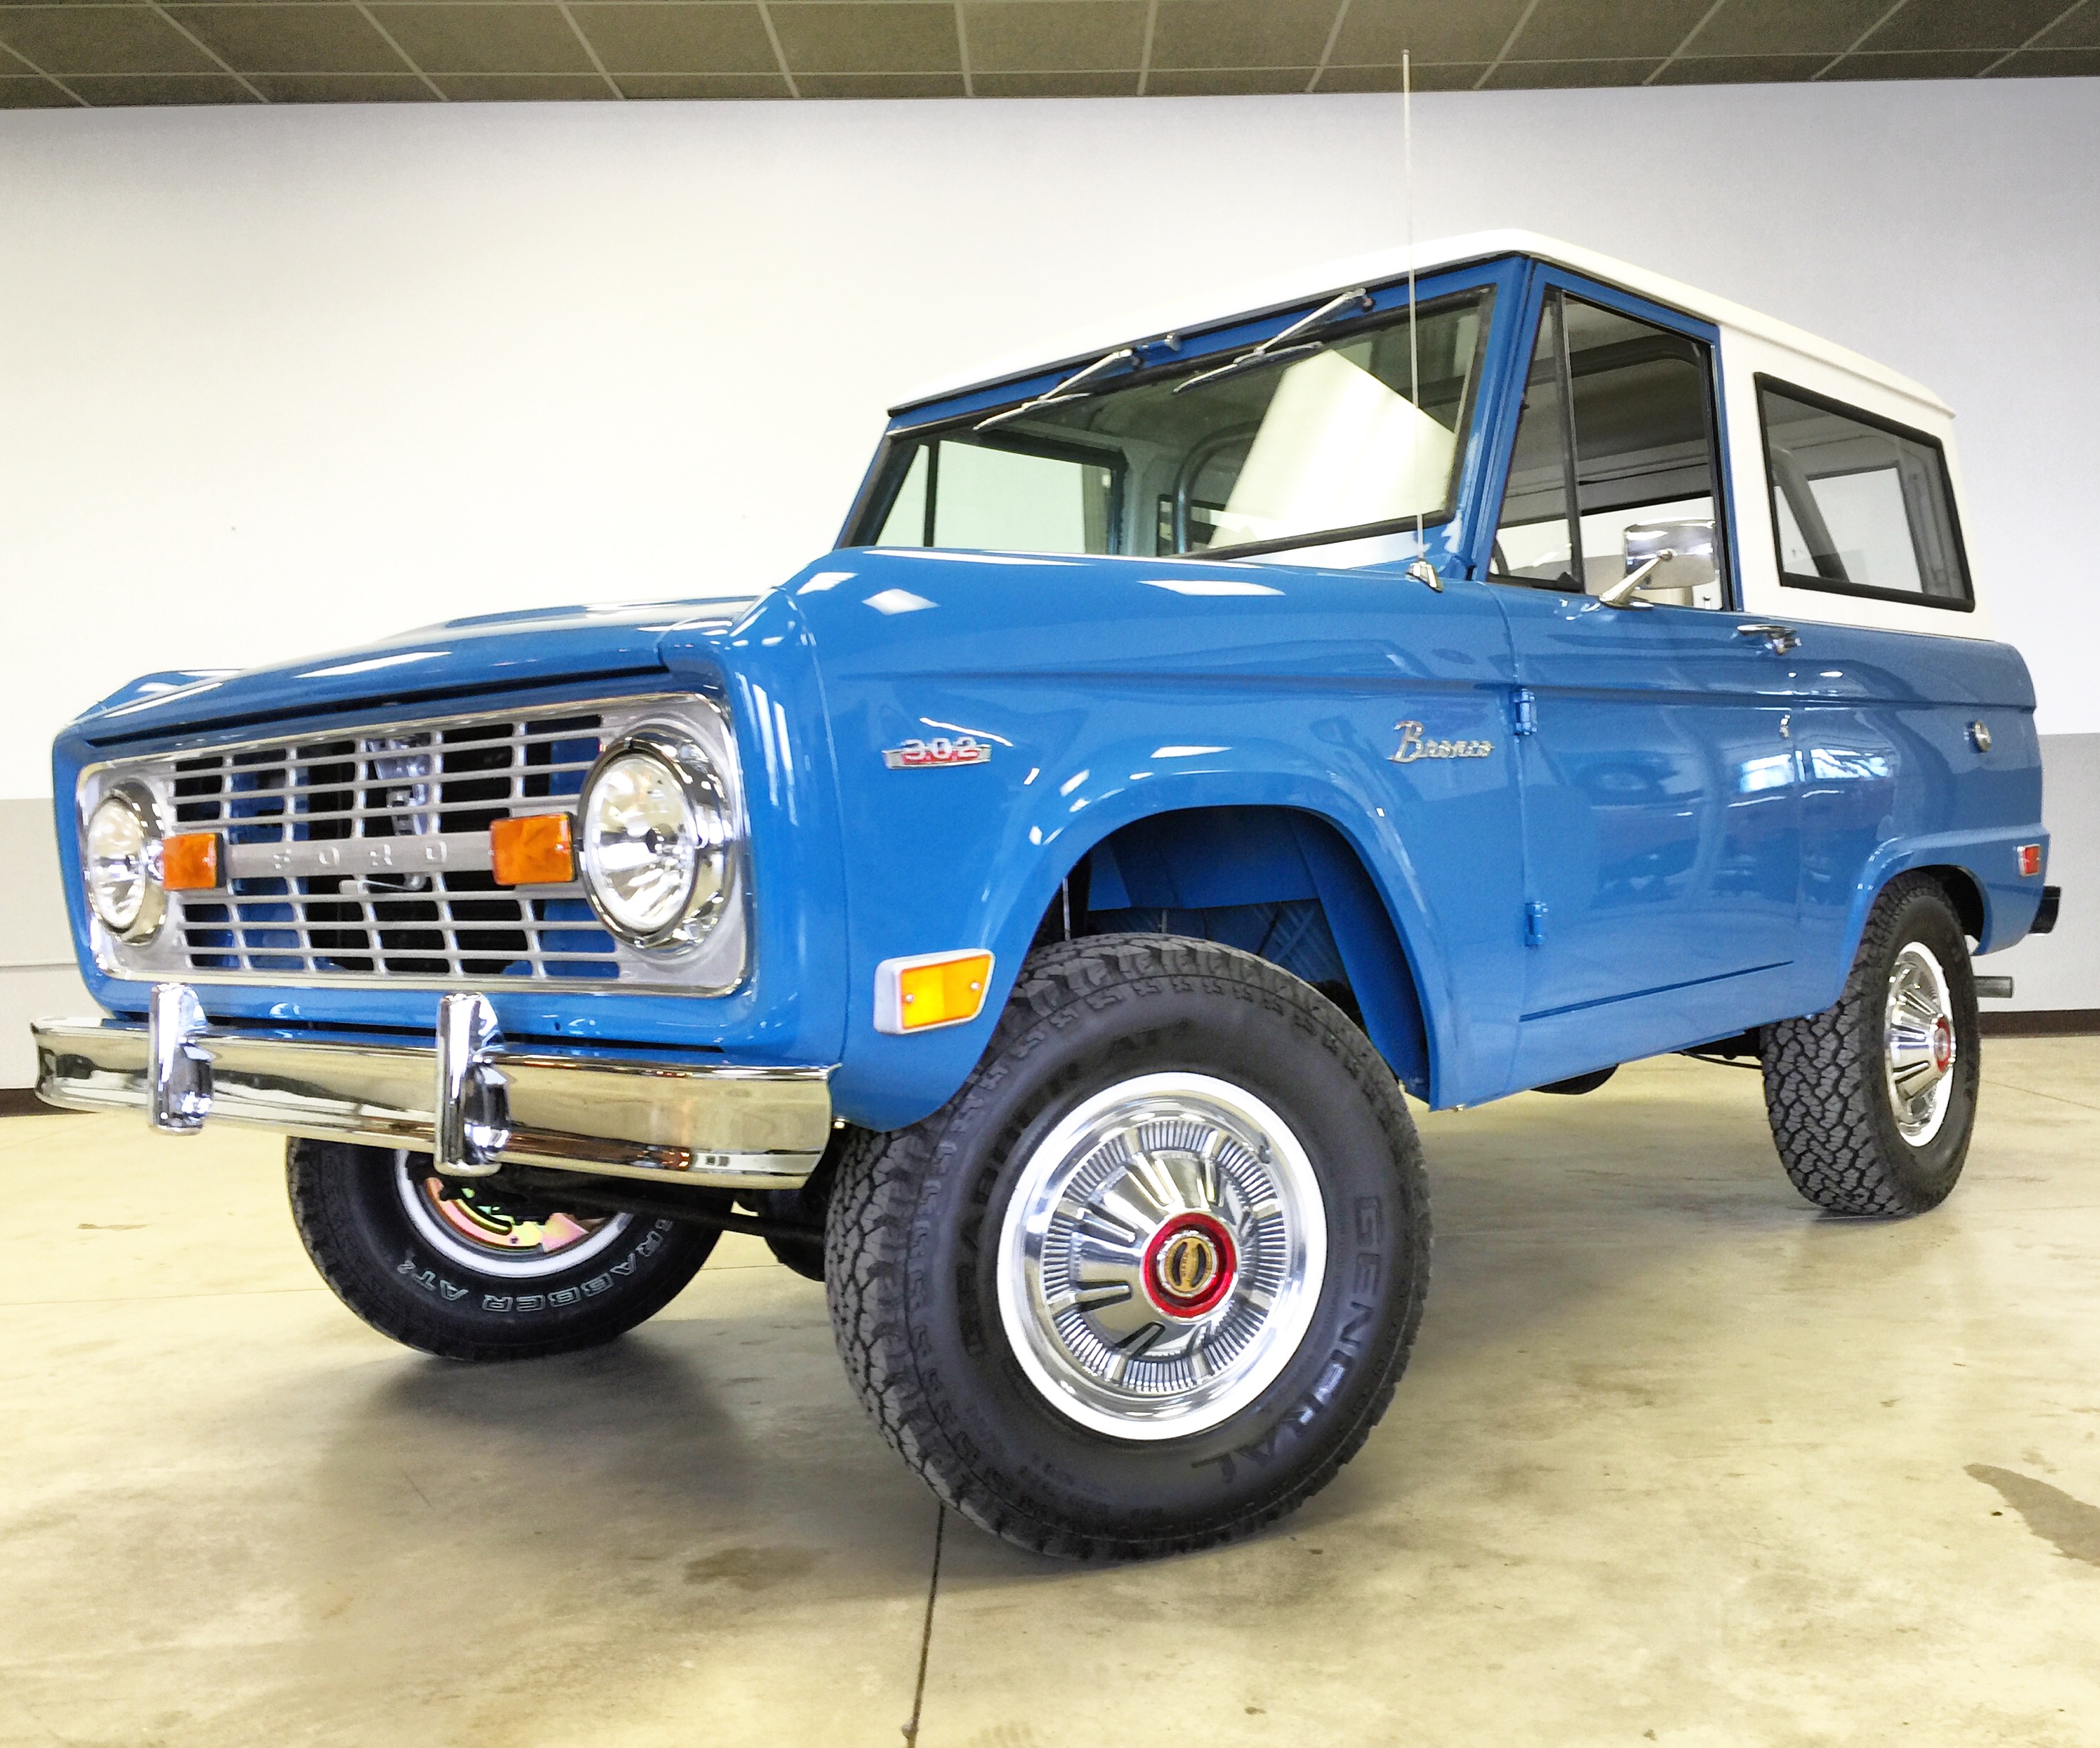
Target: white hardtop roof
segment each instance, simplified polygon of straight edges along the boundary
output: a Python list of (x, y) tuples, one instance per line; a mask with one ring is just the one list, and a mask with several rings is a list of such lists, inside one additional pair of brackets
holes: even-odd
[[(1398, 248), (1308, 266), (1110, 322), (1089, 323), (1043, 345), (934, 382), (897, 403), (893, 413), (995, 383), (1085, 362), (1132, 340), (1192, 330), (1304, 302), (1359, 285), (1388, 283), (1405, 276), (1410, 251)], [(1951, 416), (1952, 408), (1925, 386), (1865, 357), (1785, 323), (1661, 275), (1536, 233), (1514, 229), (1476, 232), (1420, 244), (1412, 251), (1417, 274), (1509, 255), (1533, 256), (1711, 322), (1786, 347)]]

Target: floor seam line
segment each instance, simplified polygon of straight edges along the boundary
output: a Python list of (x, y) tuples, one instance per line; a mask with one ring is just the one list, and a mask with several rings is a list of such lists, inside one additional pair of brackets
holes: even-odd
[(946, 1517), (945, 1504), (937, 1504), (936, 1530), (928, 1594), (911, 1717), (902, 1730), (907, 1748), (915, 1748), (920, 1730), (940, 1574)]
[(2020, 1086), (2014, 1083), (1999, 1080), (1986, 1075), (1983, 1084), (2021, 1092), (2024, 1095), (2040, 1097), (2069, 1105), (2076, 1108), (2100, 1112), (2100, 1106), (2059, 1094)]

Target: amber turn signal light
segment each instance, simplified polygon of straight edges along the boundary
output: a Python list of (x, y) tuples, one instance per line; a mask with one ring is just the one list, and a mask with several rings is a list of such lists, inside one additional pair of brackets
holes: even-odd
[(494, 877), (498, 885), (509, 886), (566, 884), (576, 878), (571, 818), (566, 813), (504, 819), (495, 822), (489, 829)]
[(995, 958), (988, 950), (969, 951), (886, 960), (877, 968), (876, 1024), (877, 1031), (899, 1035), (975, 1019), (985, 1004)]
[(188, 833), (168, 836), (162, 844), (162, 884), (166, 889), (174, 891), (209, 890), (220, 885), (220, 839), (217, 833)]

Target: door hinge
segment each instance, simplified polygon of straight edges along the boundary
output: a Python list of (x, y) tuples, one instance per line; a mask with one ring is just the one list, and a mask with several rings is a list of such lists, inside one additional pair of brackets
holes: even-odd
[(1536, 695), (1529, 689), (1520, 687), (1514, 691), (1511, 698), (1514, 733), (1519, 736), (1533, 735), (1537, 730)]
[(1546, 922), (1548, 907), (1542, 903), (1533, 901), (1525, 904), (1525, 944), (1530, 947), (1543, 947), (1546, 937)]

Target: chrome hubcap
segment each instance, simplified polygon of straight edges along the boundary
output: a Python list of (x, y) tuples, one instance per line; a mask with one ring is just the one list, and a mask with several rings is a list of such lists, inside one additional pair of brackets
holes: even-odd
[(1189, 1436), (1229, 1419), (1271, 1384), (1301, 1344), (1317, 1302), (1326, 1260), (1326, 1208), (1312, 1164), (1298, 1138), (1270, 1106), (1243, 1089), (1207, 1075), (1175, 1072), (1135, 1077), (1093, 1095), (1061, 1122), (1024, 1162), (1002, 1227), (997, 1277), (1001, 1318), (1012, 1348), (1030, 1382), (1061, 1415), (1100, 1433), (1140, 1441)]
[(1900, 949), (1890, 973), (1885, 1017), (1886, 1079), (1891, 1104), (1900, 1132), (1912, 1145), (1923, 1146), (1938, 1132), (1945, 1116), (1953, 1087), (1952, 1075), (1957, 1053), (1951, 994), (1944, 970), (1930, 948), (1913, 941)]
[(591, 1259), (612, 1246), (633, 1220), (632, 1215), (585, 1216), (553, 1212), (543, 1216), (522, 1215), (469, 1183), (456, 1183), (430, 1173), (426, 1157), (397, 1153), (395, 1177), (404, 1207), (419, 1236), (440, 1253), (466, 1268), (486, 1273), (523, 1279), (565, 1271)]

